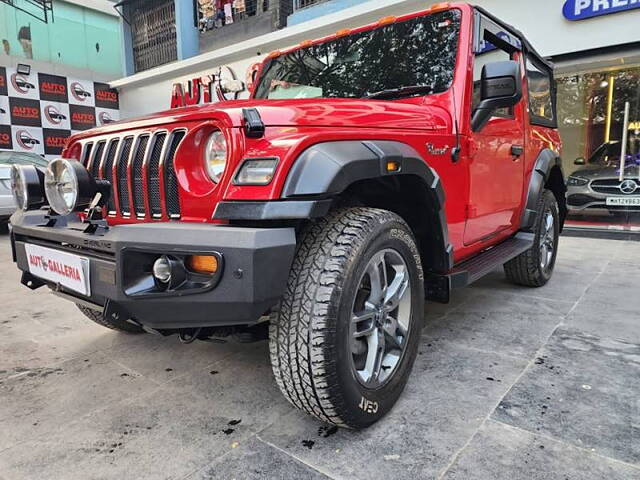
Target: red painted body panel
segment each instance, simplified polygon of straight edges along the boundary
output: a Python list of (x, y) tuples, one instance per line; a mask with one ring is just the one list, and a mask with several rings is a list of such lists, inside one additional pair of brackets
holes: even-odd
[[(448, 8), (458, 8), (462, 13), (457, 64), (452, 87), (442, 94), (389, 101), (359, 99), (241, 100), (181, 108), (112, 124), (75, 135), (64, 154), (71, 156), (77, 144), (96, 137), (127, 131), (136, 132), (182, 127), (188, 131), (176, 154), (175, 167), (180, 187), (181, 221), (210, 222), (216, 205), (220, 200), (274, 200), (279, 198), (291, 166), (300, 153), (313, 144), (327, 141), (369, 139), (401, 141), (413, 147), (440, 176), (446, 195), (446, 215), (456, 263), (507, 238), (517, 230), (534, 161), (541, 149), (551, 146), (558, 151), (560, 142), (556, 130), (529, 126), (526, 92), (513, 120), (494, 119), (481, 134), (472, 133), (470, 125), (473, 88), (473, 8), (465, 3), (452, 5), (398, 17), (398, 21)], [(273, 181), (267, 186), (235, 186), (231, 181), (243, 157), (276, 157), (280, 160)], [(202, 154), (208, 135), (216, 127), (224, 132), (231, 151), (227, 168), (219, 184), (214, 184), (203, 169)], [(256, 107), (266, 127), (264, 138), (248, 139), (242, 131), (242, 108)], [(437, 148), (455, 146), (455, 119), (458, 123), (462, 150), (459, 163), (453, 163), (450, 155), (433, 156), (428, 153), (427, 143)], [(525, 154), (515, 162), (510, 156), (511, 144), (525, 145)], [(110, 224), (157, 221), (150, 218), (136, 219), (109, 219)], [(376, 28), (377, 23), (350, 31), (355, 32)], [(315, 42), (321, 42), (337, 37), (333, 35)]]

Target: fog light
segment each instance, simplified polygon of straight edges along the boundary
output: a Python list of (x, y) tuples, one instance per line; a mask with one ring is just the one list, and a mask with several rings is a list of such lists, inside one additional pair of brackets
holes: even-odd
[(189, 270), (195, 273), (206, 274), (211, 275), (216, 273), (218, 269), (218, 259), (214, 256), (193, 255), (186, 258), (186, 265)]
[(171, 281), (172, 273), (172, 267), (171, 262), (167, 256), (162, 256), (157, 259), (154, 263), (153, 268), (153, 276), (159, 281), (163, 283), (167, 284)]

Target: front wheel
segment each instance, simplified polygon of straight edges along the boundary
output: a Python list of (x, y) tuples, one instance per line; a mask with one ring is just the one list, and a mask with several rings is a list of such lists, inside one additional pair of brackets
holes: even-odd
[(272, 315), (270, 330), (270, 351), (274, 374), (281, 391), (293, 405), (323, 421), (346, 427), (363, 428), (377, 421), (392, 408), (404, 388), (415, 359), (423, 322), (424, 300), (423, 274), (419, 255), (412, 232), (403, 220), (393, 212), (369, 208), (354, 208), (335, 211), (327, 217), (311, 224), (303, 231), (283, 299)]
[(529, 249), (504, 265), (504, 269), (508, 279), (513, 283), (525, 286), (536, 287), (544, 286), (550, 279), (555, 265), (558, 248), (559, 235), (560, 229), (558, 204), (554, 194), (549, 190), (544, 190), (538, 205), (538, 215), (535, 227), (534, 245)]

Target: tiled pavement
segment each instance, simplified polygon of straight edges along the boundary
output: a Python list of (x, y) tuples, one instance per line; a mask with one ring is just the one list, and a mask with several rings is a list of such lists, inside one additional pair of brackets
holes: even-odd
[(640, 479), (640, 317), (640, 242), (563, 238), (556, 274), (548, 286), (533, 290), (509, 285), (499, 270), (467, 290), (458, 292), (451, 306), (429, 305), (420, 353), (407, 389), (392, 412), (374, 427), (359, 432), (330, 429), (290, 407), (278, 391), (271, 376), (266, 344), (179, 344), (175, 338), (119, 335), (88, 322), (72, 305), (41, 290), (32, 292), (20, 286), (16, 269), (11, 263), (7, 234), (0, 235), (0, 480), (43, 479), (166, 479), (260, 478), (509, 479)]

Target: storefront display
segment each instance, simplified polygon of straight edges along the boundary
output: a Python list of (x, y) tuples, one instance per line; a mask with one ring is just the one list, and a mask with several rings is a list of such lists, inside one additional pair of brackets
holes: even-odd
[[(569, 225), (578, 228), (601, 228), (640, 231), (640, 66), (622, 69), (586, 72), (558, 76), (558, 113), (560, 121), (560, 130), (564, 143), (563, 160), (568, 182)], [(628, 107), (628, 117), (625, 124), (625, 111)]]

